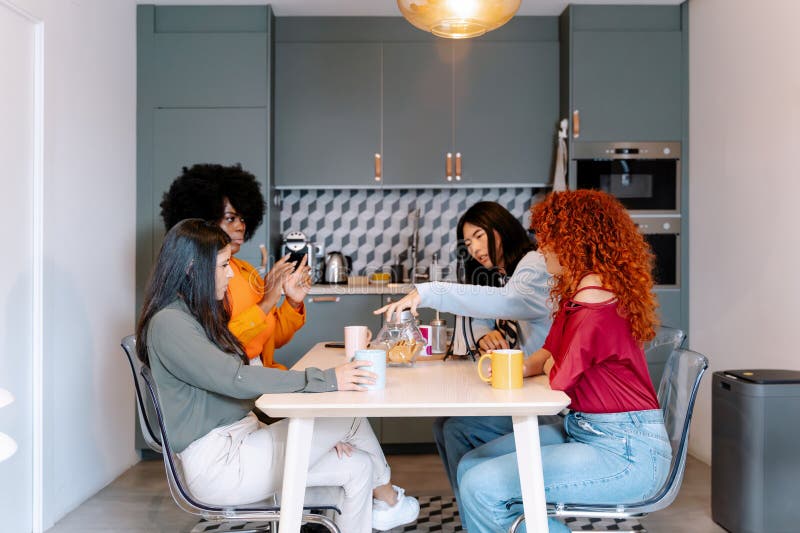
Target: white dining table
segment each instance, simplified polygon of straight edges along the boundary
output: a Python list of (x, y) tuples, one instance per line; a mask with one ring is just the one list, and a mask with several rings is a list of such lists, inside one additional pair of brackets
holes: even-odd
[[(548, 531), (537, 416), (557, 414), (570, 403), (564, 392), (551, 390), (545, 376), (524, 379), (523, 388), (510, 390), (494, 389), (478, 377), (475, 362), (459, 360), (419, 361), (412, 367), (388, 367), (385, 388), (377, 391), (341, 391), (313, 394), (291, 393), (262, 395), (256, 402), (257, 407), (271, 417), (287, 417), (289, 422), (281, 497), (280, 531), (298, 532), (300, 528), (314, 420), (321, 417), (369, 417), (512, 416), (523, 500), (528, 533)], [(327, 348), (321, 343), (316, 345), (291, 368), (297, 370), (313, 367), (325, 369), (340, 365), (346, 361), (343, 349)]]

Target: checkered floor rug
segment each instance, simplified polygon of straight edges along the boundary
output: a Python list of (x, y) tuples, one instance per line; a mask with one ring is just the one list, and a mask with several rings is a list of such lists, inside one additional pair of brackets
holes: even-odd
[[(420, 505), (420, 513), (416, 523), (392, 529), (389, 533), (452, 533), (464, 531), (461, 524), (457, 507), (454, 498), (450, 496), (422, 496), (418, 498)], [(625, 520), (590, 518), (568, 518), (564, 521), (572, 531), (632, 531), (638, 533), (646, 533), (645, 528), (635, 520)], [(218, 526), (209, 526), (205, 529), (202, 522), (193, 529), (191, 533), (212, 533)], [(312, 533), (327, 531), (319, 526), (304, 526), (303, 530)], [(241, 530), (247, 530), (255, 524), (251, 523), (241, 525)], [(265, 531), (269, 531), (268, 527)]]
[[(438, 496), (426, 497), (418, 497), (420, 504), (420, 514), (416, 524), (409, 525), (392, 529), (390, 533), (429, 533), (433, 532), (450, 533), (465, 531), (462, 527), (457, 507), (454, 498)], [(564, 520), (572, 531), (635, 531), (639, 533), (646, 533), (644, 527), (634, 520), (628, 520), (569, 518)]]

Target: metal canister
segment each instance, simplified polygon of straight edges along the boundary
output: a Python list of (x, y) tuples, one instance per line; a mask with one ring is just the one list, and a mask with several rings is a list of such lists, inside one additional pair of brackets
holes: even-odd
[(447, 342), (446, 321), (442, 319), (433, 319), (430, 324), (430, 336), (431, 354), (442, 354), (447, 352)]

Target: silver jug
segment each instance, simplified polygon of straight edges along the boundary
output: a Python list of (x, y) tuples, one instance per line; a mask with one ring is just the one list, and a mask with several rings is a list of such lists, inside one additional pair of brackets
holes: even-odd
[(325, 263), (325, 282), (327, 283), (336, 284), (347, 283), (348, 273), (348, 263), (345, 256), (339, 252), (328, 252)]
[(447, 340), (446, 321), (438, 318), (431, 321), (430, 326), (430, 338), (431, 354), (443, 354), (447, 352)]

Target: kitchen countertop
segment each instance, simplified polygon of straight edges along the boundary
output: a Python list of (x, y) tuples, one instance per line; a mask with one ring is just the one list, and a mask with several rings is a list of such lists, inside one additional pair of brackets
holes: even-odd
[(354, 295), (361, 294), (376, 294), (380, 295), (387, 294), (406, 294), (413, 289), (412, 283), (399, 283), (377, 284), (358, 282), (349, 282), (346, 284), (316, 284), (311, 287), (308, 295), (345, 295), (350, 294)]

